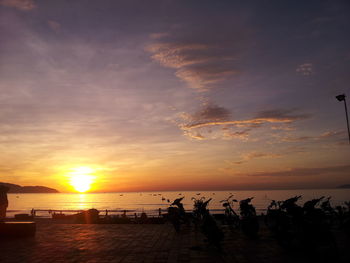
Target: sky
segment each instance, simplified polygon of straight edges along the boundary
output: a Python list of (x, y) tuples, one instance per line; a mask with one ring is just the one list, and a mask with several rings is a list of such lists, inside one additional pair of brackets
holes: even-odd
[(281, 1), (137, 0), (102, 0), (96, 1), (74, 0), (0, 0), (0, 181), (24, 185), (44, 185), (65, 192), (74, 190), (68, 182), (74, 173), (86, 173), (94, 179), (91, 191), (101, 192), (116, 191), (195, 190), (326, 188), (350, 183), (350, 150), (343, 102), (338, 102), (334, 96), (345, 93), (350, 97), (350, 1)]

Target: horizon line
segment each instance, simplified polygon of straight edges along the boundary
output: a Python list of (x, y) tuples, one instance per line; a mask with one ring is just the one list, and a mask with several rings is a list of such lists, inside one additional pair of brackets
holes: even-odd
[(350, 188), (347, 187), (343, 188), (338, 186), (336, 187), (330, 187), (326, 188), (322, 187), (312, 188), (304, 187), (306, 188), (268, 188), (252, 189), (246, 188), (248, 189), (233, 189), (215, 190), (211, 189), (207, 190), (201, 189), (203, 190), (156, 190), (134, 191), (98, 191), (81, 192), (83, 193), (77, 192), (66, 192), (46, 193), (34, 193), (36, 192), (30, 193), (19, 193), (13, 192), (7, 194), (94, 194), (115, 193), (141, 193), (162, 192), (201, 192), (199, 191), (208, 192), (219, 192), (240, 191), (257, 191), (276, 190), (274, 191), (283, 190), (324, 190), (345, 189), (350, 189)]

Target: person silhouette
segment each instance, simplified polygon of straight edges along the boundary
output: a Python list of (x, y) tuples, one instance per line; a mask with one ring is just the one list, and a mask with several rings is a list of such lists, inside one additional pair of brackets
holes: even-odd
[(0, 221), (4, 221), (4, 220), (6, 217), (6, 212), (8, 205), (7, 193), (9, 190), (9, 188), (3, 185), (0, 185)]

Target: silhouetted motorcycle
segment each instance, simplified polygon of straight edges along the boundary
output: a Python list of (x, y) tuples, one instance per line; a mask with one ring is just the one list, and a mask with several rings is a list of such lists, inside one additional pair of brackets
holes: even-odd
[(195, 221), (194, 220), (195, 225), (199, 227), (204, 236), (208, 239), (209, 244), (211, 244), (215, 246), (220, 250), (221, 250), (221, 241), (223, 240), (224, 236), (223, 232), (222, 231), (218, 226), (214, 218), (211, 216), (207, 207), (209, 203), (212, 199), (211, 198), (207, 200), (203, 197), (199, 199), (192, 198), (194, 201), (193, 217)]
[(184, 198), (185, 197), (180, 197), (182, 198), (175, 199), (168, 209), (168, 214), (167, 216), (169, 220), (173, 225), (176, 232), (179, 232), (182, 224), (187, 222), (187, 217), (184, 208), (183, 204), (181, 202)]
[(254, 206), (250, 203), (254, 197), (252, 197), (240, 201), (240, 207), (241, 223), (241, 227), (244, 234), (250, 237), (257, 237), (259, 229), (259, 223)]
[(267, 213), (265, 217), (265, 223), (270, 230), (275, 236), (279, 242), (283, 247), (290, 247), (293, 242), (298, 234), (299, 226), (302, 221), (303, 211), (301, 207), (295, 203), (302, 197), (300, 196), (294, 196), (294, 197), (287, 199), (284, 201), (278, 201), (272, 200), (267, 210)]
[(233, 207), (233, 203), (238, 202), (236, 199), (232, 199), (233, 195), (230, 195), (228, 198), (220, 201), (225, 209), (224, 214), (225, 223), (226, 223), (236, 229), (240, 227), (240, 219), (237, 213), (234, 211)]
[[(296, 196), (283, 201), (272, 201), (268, 209), (265, 221), (270, 230), (274, 233), (280, 244), (294, 252), (306, 254), (311, 258), (318, 260), (322, 259), (322, 262), (337, 262), (337, 248), (335, 240), (331, 230), (331, 224), (327, 217), (327, 213), (333, 213), (329, 201), (330, 197), (324, 201), (324, 197), (314, 199), (307, 201), (302, 207), (297, 204), (297, 202), (302, 196)], [(321, 203), (320, 208), (317, 207)]]

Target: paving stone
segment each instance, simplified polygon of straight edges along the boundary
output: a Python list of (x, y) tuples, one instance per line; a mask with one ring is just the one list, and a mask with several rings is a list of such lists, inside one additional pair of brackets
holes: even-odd
[(274, 263), (281, 262), (285, 263), (302, 262), (299, 258), (293, 260), (280, 248), (272, 238), (267, 235), (262, 237), (258, 240), (249, 240), (239, 232), (224, 228), (225, 237), (221, 251), (214, 247), (208, 245), (201, 233), (190, 227), (184, 227), (180, 233), (176, 233), (171, 224), (151, 225), (138, 225), (134, 224), (126, 225), (113, 224), (105, 225), (67, 224), (56, 224), (43, 221), (37, 223), (37, 232), (35, 237), (31, 238), (9, 239), (0, 239), (0, 263), (49, 263), (54, 262), (75, 263), (102, 263), (106, 262), (135, 263), (143, 262), (148, 263), (160, 263), (219, 262), (246, 263), (265, 262)]

